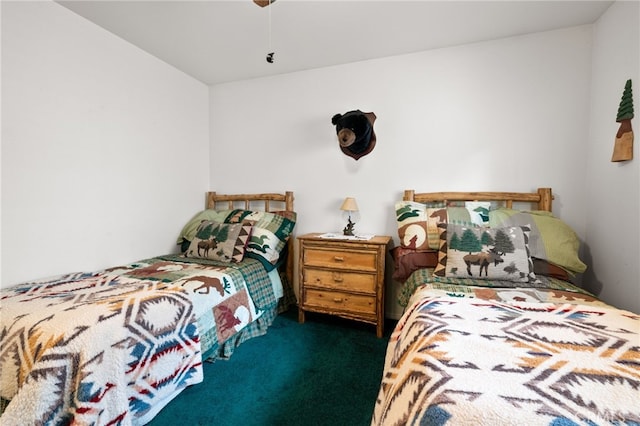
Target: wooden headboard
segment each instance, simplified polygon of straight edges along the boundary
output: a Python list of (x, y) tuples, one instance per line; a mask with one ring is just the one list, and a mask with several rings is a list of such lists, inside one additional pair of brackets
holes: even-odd
[(553, 196), (551, 188), (538, 188), (536, 192), (527, 193), (513, 192), (445, 192), (423, 193), (417, 193), (413, 190), (404, 190), (403, 201), (427, 202), (452, 201), (501, 201), (505, 203), (505, 207), (513, 208), (513, 202), (522, 203), (530, 203), (536, 206), (536, 210), (552, 211), (552, 206)]
[[(261, 210), (272, 212), (277, 210), (294, 211), (293, 206), (294, 199), (293, 192), (288, 191), (282, 194), (278, 193), (244, 194), (219, 194), (215, 192), (207, 192), (206, 208), (211, 209), (218, 209), (223, 208), (227, 209), (242, 208), (246, 210), (256, 210), (255, 205), (262, 205)], [(218, 206), (218, 203), (228, 203), (223, 207)], [(275, 202), (277, 208), (272, 208), (272, 202)]]
[[(219, 194), (216, 192), (211, 191), (206, 193), (206, 208), (216, 210), (241, 208), (247, 210), (258, 210), (270, 212), (279, 211), (294, 211), (294, 196), (292, 191), (287, 191), (283, 193), (266, 193), (244, 194)], [(292, 234), (287, 242), (288, 251), (285, 274), (291, 286), (294, 282), (294, 238)]]

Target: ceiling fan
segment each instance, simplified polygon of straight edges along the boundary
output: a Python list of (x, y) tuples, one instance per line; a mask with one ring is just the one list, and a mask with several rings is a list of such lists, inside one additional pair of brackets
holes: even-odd
[(253, 0), (254, 3), (261, 7), (265, 7), (275, 2), (277, 0)]

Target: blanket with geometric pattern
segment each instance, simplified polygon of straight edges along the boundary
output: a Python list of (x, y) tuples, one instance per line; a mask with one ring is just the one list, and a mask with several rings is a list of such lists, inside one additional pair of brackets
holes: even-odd
[(427, 285), (417, 291), (390, 338), (378, 397), (376, 401), (371, 425), (640, 425), (640, 316), (599, 303), (588, 304), (578, 295), (575, 300), (566, 294), (542, 296), (543, 289), (507, 289), (501, 297), (499, 289), (479, 289), (477, 294), (455, 294), (432, 288)]
[[(213, 333), (210, 339), (220, 343), (259, 316), (240, 275), (234, 281), (225, 268), (155, 259), (149, 262), (141, 262), (91, 273), (75, 273), (23, 284), (2, 290), (0, 302), (1, 327), (0, 356), (1, 396), (6, 405), (0, 419), (1, 425), (54, 424), (94, 425), (103, 424), (142, 424), (149, 420), (185, 387), (203, 381), (201, 333)], [(200, 324), (211, 323), (201, 331)]]

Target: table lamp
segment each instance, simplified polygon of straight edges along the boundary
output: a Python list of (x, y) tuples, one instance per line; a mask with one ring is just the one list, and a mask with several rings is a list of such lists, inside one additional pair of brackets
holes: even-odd
[(352, 221), (352, 219), (357, 220), (356, 216), (358, 212), (358, 207), (355, 198), (347, 197), (342, 204), (340, 208), (343, 212), (343, 218), (347, 219), (347, 224), (343, 230), (343, 234), (346, 236), (353, 236), (355, 222)]

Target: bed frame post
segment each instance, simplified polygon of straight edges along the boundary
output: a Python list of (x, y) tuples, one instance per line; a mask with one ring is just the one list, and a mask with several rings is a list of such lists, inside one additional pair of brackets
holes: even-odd
[(285, 209), (288, 211), (292, 211), (294, 210), (293, 206), (294, 202), (294, 196), (292, 191), (286, 191), (285, 194)]
[[(295, 264), (294, 266), (295, 252), (295, 236), (292, 234), (287, 242), (288, 248), (288, 252), (286, 261), (285, 274), (289, 281), (289, 285), (295, 289), (294, 276), (294, 272)], [(285, 209), (288, 211), (294, 211), (294, 196), (292, 191), (285, 191)]]
[(540, 210), (552, 212), (552, 205), (553, 197), (551, 188), (538, 188), (537, 192), (539, 193), (540, 199), (538, 203), (538, 209)]

